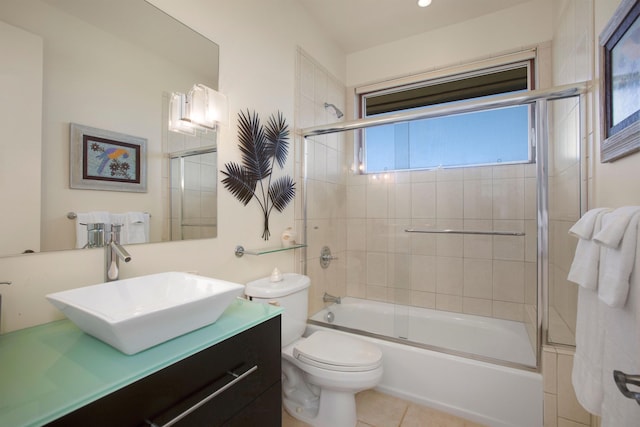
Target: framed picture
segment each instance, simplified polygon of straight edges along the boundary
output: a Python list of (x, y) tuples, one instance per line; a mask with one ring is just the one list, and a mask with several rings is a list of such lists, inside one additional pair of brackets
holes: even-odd
[(70, 128), (70, 187), (76, 189), (84, 189), (135, 192), (147, 192), (146, 163), (146, 139), (133, 136), (71, 123)]
[(601, 81), (601, 162), (610, 162), (640, 150), (640, 0), (623, 0), (599, 38), (600, 47)]

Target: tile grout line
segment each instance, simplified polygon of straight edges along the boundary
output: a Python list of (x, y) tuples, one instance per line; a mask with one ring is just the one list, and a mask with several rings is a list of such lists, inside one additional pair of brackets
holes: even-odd
[(404, 411), (403, 412), (402, 416), (398, 425), (398, 427), (401, 427), (403, 423), (405, 417), (408, 411), (410, 405), (409, 402), (406, 406)]

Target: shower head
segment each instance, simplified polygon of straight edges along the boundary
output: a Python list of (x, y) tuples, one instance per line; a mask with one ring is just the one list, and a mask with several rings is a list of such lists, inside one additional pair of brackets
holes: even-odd
[(341, 118), (344, 115), (341, 110), (337, 108), (334, 104), (331, 104), (326, 102), (325, 101), (324, 106), (325, 109), (330, 107), (334, 110), (337, 117), (337, 118)]

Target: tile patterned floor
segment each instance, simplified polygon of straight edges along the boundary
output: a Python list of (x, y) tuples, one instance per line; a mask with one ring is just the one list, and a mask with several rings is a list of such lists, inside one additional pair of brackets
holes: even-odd
[[(481, 425), (438, 411), (406, 401), (402, 399), (387, 395), (374, 390), (368, 390), (360, 393), (356, 397), (358, 422), (357, 427), (482, 427)], [(308, 427), (308, 424), (298, 421), (283, 410), (283, 427)]]

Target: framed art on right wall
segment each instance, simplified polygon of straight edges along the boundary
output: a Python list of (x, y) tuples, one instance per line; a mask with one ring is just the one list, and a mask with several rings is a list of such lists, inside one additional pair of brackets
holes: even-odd
[(600, 88), (601, 110), (601, 162), (610, 162), (640, 150), (640, 0), (623, 0), (611, 19), (601, 34), (599, 42), (600, 46), (601, 84)]

